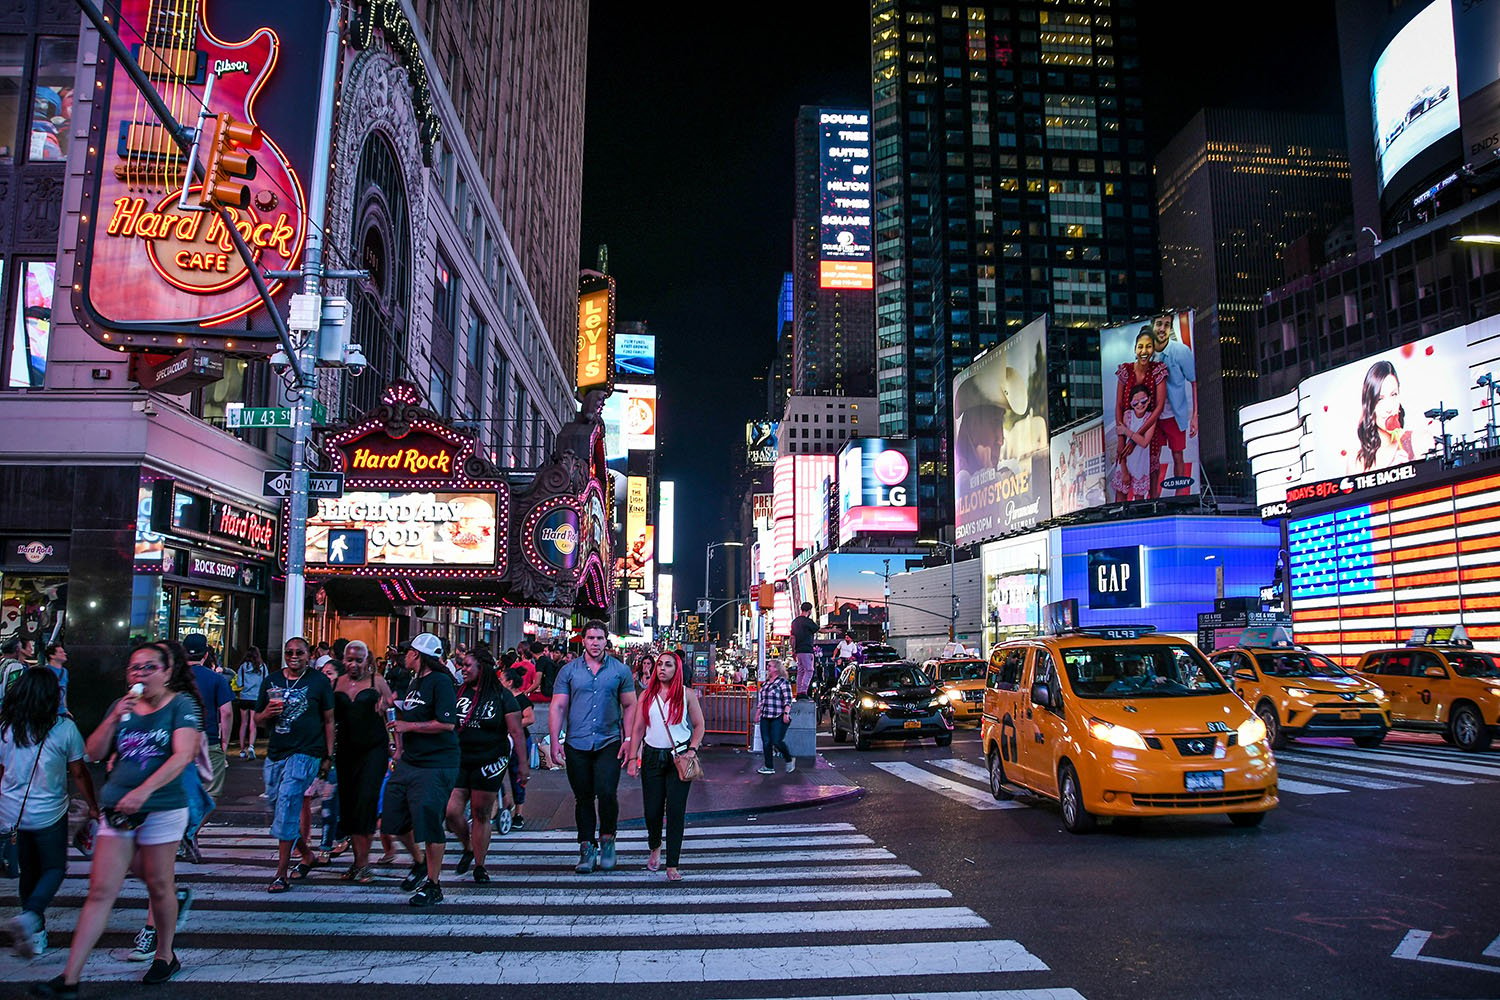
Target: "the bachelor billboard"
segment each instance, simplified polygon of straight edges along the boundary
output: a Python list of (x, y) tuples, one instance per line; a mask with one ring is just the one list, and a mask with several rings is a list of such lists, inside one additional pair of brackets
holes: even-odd
[(819, 113), (820, 145), (820, 288), (873, 289), (872, 224), (872, 183), (868, 110), (821, 109)]
[(1033, 527), (1051, 517), (1050, 438), (1048, 428), (1046, 317), (1037, 319), (982, 356), (955, 378), (953, 387), (956, 524), (956, 540), (962, 545)]
[(1200, 493), (1201, 475), (1196, 353), (1193, 311), (1184, 310), (1101, 330), (1100, 347), (1104, 404), (1103, 425), (1110, 502), (1127, 502)]

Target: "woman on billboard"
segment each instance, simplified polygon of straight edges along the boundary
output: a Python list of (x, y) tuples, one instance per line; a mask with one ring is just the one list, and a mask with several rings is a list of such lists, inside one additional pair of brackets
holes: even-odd
[[(1124, 502), (1133, 499), (1133, 492), (1121, 488), (1132, 481), (1128, 459), (1137, 448), (1148, 447), (1152, 498), (1159, 494), (1161, 437), (1152, 432), (1160, 420), (1166, 401), (1165, 385), (1168, 377), (1167, 364), (1153, 360), (1156, 349), (1152, 326), (1141, 326), (1134, 345), (1135, 361), (1121, 363), (1116, 370), (1117, 388), (1115, 399), (1114, 429), (1117, 436), (1116, 462), (1119, 469), (1110, 479), (1115, 492), (1114, 502)], [(1132, 396), (1139, 387), (1148, 393), (1149, 406), (1145, 418), (1133, 432), (1126, 419)], [(1151, 441), (1149, 446), (1138, 445), (1132, 438), (1132, 434)]]
[[(1348, 455), (1347, 473), (1360, 473), (1402, 465), (1415, 460), (1419, 453), (1413, 432), (1406, 428), (1406, 413), (1401, 401), (1401, 384), (1393, 363), (1382, 359), (1371, 366), (1364, 379), (1361, 392), (1361, 416), (1356, 429), (1358, 448)], [(1419, 452), (1424, 454), (1431, 442), (1425, 442)]]

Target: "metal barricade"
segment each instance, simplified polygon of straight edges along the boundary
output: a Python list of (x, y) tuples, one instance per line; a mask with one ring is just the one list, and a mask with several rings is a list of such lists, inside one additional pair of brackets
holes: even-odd
[(748, 748), (752, 741), (756, 692), (744, 686), (720, 684), (701, 685), (696, 689), (705, 721), (705, 734), (734, 737), (731, 742), (743, 740), (743, 745)]

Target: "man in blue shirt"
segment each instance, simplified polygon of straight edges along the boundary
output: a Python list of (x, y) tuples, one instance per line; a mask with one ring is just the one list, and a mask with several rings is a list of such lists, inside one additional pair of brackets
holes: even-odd
[(630, 750), (630, 738), (621, 722), (636, 703), (635, 685), (628, 666), (606, 653), (608, 627), (597, 619), (586, 624), (583, 635), (584, 654), (565, 665), (554, 680), (549, 718), (553, 762), (566, 766), (569, 783), (575, 797), (575, 817), (581, 853), (575, 870), (582, 874), (616, 867), (617, 792), (622, 762)]
[[(214, 778), (202, 789), (208, 800), (198, 799), (198, 808), (191, 807), (195, 797), (189, 789), (190, 823), (183, 842), (182, 857), (196, 864), (201, 860), (196, 841), (196, 833), (223, 789), (227, 772), (227, 747), (231, 726), (233, 694), (224, 675), (205, 665), (210, 650), (207, 638), (201, 633), (189, 633), (182, 640), (203, 707), (205, 735)], [(186, 780), (196, 780), (195, 775)]]

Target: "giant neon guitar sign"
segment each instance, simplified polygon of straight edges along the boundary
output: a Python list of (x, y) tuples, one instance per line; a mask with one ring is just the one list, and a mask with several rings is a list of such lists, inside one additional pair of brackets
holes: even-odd
[[(268, 322), (254, 319), (264, 309), (246, 265), (235, 251), (227, 228), (215, 213), (181, 210), (177, 203), (187, 167), (186, 156), (150, 112), (121, 66), (115, 65), (110, 88), (90, 149), (94, 186), (84, 195), (82, 280), (75, 282), (75, 300), (85, 327), (102, 342), (123, 348), (160, 349), (186, 343), (252, 352), (276, 339)], [(225, 43), (211, 31), (204, 0), (121, 0), (117, 27), (180, 124), (196, 126), (208, 76), (215, 75), (210, 111), (255, 123), (254, 102), (270, 82), (287, 76), (287, 67), (277, 67), (281, 46), (277, 31), (262, 26), (238, 43)], [(299, 178), (273, 136), (267, 133), (255, 155), (257, 167), (248, 207), (232, 211), (236, 226), (264, 270), (295, 270), (306, 240), (306, 198)], [(215, 6), (240, 14), (252, 5), (228, 1)], [(188, 203), (196, 206), (196, 184)], [(270, 283), (274, 295), (283, 283)]]

